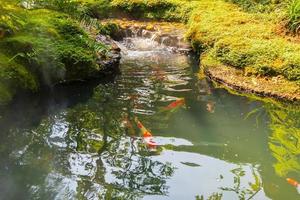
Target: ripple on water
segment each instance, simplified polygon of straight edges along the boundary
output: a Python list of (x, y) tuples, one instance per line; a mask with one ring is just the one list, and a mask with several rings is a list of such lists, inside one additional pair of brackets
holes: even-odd
[(158, 102), (165, 102), (175, 100), (191, 90), (191, 83), (190, 85), (191, 77), (190, 60), (187, 55), (175, 54), (173, 53), (165, 46), (149, 39), (141, 38), (127, 38), (121, 43), (122, 51), (124, 54), (121, 63), (121, 67), (122, 75), (117, 78), (116, 83), (122, 95), (122, 99), (127, 100), (134, 98), (135, 107), (132, 113), (146, 115), (152, 115), (156, 113), (153, 103)]
[[(297, 158), (298, 153), (290, 152), (288, 148), (295, 149), (289, 140), (295, 138), (297, 129), (293, 123), (298, 119), (299, 114), (290, 114), (280, 110), (267, 110), (269, 105), (264, 105), (212, 89), (205, 80), (198, 80), (194, 76), (189, 56), (172, 53), (169, 49), (153, 44), (148, 45), (149, 41), (136, 40), (133, 46), (124, 43), (122, 49), (124, 55), (121, 62), (121, 74), (111, 83), (98, 85), (88, 99), (77, 101), (67, 108), (65, 100), (60, 104), (55, 101), (51, 103), (51, 114), (48, 110), (42, 115), (38, 112), (38, 120), (30, 121), (31, 125), (24, 128), (15, 127), (15, 122), (7, 135), (3, 134), (0, 150), (1, 156), (0, 169), (1, 179), (5, 186), (0, 185), (0, 192), (4, 188), (17, 199), (22, 199), (25, 193), (34, 199), (104, 199), (108, 196), (114, 199), (195, 199), (195, 195), (204, 195), (205, 199), (221, 193), (224, 199), (250, 199), (254, 194), (256, 199), (268, 199), (268, 196), (280, 199), (297, 199), (296, 190), (285, 182), (284, 178), (277, 175), (273, 166), (286, 162), (291, 158)], [(151, 151), (144, 142), (134, 120), (136, 116), (153, 135), (158, 146), (156, 151)], [(255, 118), (274, 124), (267, 116), (267, 111), (272, 112), (275, 120), (275, 129), (278, 125), (280, 131), (269, 131), (265, 124), (256, 125)], [(185, 98), (187, 105), (176, 110), (168, 111), (161, 109), (179, 98)], [(283, 157), (278, 156), (283, 149), (282, 144), (289, 144)], [(76, 87), (76, 95), (81, 95), (87, 88), (79, 92)], [(244, 119), (248, 112), (255, 117)], [(280, 124), (287, 118), (289, 124)], [(278, 116), (283, 116), (283, 120), (276, 120)], [(134, 49), (142, 46), (142, 50)], [(257, 107), (259, 113), (256, 117), (256, 112)], [(276, 154), (273, 158), (273, 150)]]

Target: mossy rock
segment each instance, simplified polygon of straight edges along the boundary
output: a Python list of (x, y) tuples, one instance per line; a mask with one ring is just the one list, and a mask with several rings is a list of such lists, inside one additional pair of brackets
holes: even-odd
[[(8, 21), (1, 24), (0, 37), (0, 51), (5, 59), (1, 58), (1, 65), (0, 73), (1, 79), (0, 84), (3, 102), (9, 102), (20, 88), (35, 91), (41, 86), (51, 86), (59, 82), (77, 79), (85, 79), (97, 77), (103, 69), (101, 65), (97, 64), (97, 60), (105, 56), (106, 49), (105, 45), (96, 43), (95, 39), (91, 36), (82, 28), (78, 20), (67, 13), (42, 8), (29, 10), (23, 9), (14, 4), (9, 4), (11, 9), (6, 16), (14, 15), (13, 22)], [(7, 30), (12, 30), (11, 34), (6, 33)]]
[(35, 77), (23, 66), (17, 63), (10, 59), (6, 56), (2, 54), (0, 54), (0, 105), (3, 104), (7, 103), (11, 100), (18, 90), (29, 90), (33, 91), (37, 90), (38, 86), (38, 84)]

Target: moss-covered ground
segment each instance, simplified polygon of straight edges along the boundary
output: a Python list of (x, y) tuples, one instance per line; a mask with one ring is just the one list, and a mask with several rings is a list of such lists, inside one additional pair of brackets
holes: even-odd
[[(97, 59), (105, 58), (108, 47), (100, 43), (97, 43), (86, 27), (82, 25), (85, 19), (85, 25), (95, 26), (86, 18), (72, 15), (61, 7), (60, 10), (50, 6), (42, 4), (32, 8), (23, 8), (29, 5), (21, 4), (14, 0), (6, 1), (1, 0), (0, 11), (0, 77), (0, 104), (4, 104), (10, 101), (18, 91), (26, 90), (32, 91), (36, 91), (45, 86), (50, 87), (60, 82), (81, 79), (86, 79), (97, 76), (104, 67), (97, 63)], [(77, 4), (75, 8), (79, 8)]]

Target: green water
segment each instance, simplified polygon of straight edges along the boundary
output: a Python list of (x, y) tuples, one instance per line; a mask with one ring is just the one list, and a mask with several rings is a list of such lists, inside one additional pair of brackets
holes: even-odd
[[(33, 97), (20, 98), (8, 108), (1, 111), (0, 126), (0, 199), (147, 199), (151, 200), (160, 199), (180, 200), (185, 199), (243, 199), (300, 199), (297, 189), (286, 182), (287, 177), (300, 181), (300, 150), (298, 142), (300, 138), (300, 111), (293, 106), (277, 107), (270, 103), (265, 103), (230, 94), (222, 89), (216, 89), (206, 80), (199, 80), (195, 74), (198, 70), (197, 63), (189, 56), (170, 53), (164, 49), (136, 51), (131, 45), (129, 49), (125, 49), (121, 66), (121, 74), (116, 76), (113, 80), (100, 83), (81, 84), (57, 88), (50, 94), (43, 94)], [(158, 146), (155, 150), (147, 148), (134, 121), (135, 116), (151, 131)], [(178, 98), (185, 98), (186, 105), (170, 111), (162, 109)], [(138, 41), (139, 45), (144, 45), (142, 41)]]

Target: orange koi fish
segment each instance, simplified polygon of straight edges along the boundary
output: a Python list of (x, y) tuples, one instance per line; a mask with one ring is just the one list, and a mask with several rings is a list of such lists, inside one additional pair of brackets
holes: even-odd
[(137, 118), (136, 116), (135, 121), (136, 123), (139, 129), (140, 129), (142, 133), (144, 138), (147, 137), (154, 137), (152, 135), (143, 125)]
[(137, 118), (136, 116), (135, 121), (138, 127), (141, 131), (143, 136), (143, 138), (147, 145), (151, 148), (155, 148), (157, 145), (153, 140), (152, 141), (153, 137), (150, 131), (147, 130), (143, 125)]
[(296, 187), (300, 186), (298, 182), (290, 178), (288, 178), (286, 179), (288, 183)]
[(185, 105), (185, 99), (184, 98), (180, 98), (175, 101), (171, 103), (166, 107), (165, 106), (164, 110), (169, 110), (180, 107), (181, 106)]
[(288, 183), (297, 188), (298, 193), (300, 193), (300, 182), (299, 184), (296, 180), (289, 178), (286, 179)]

